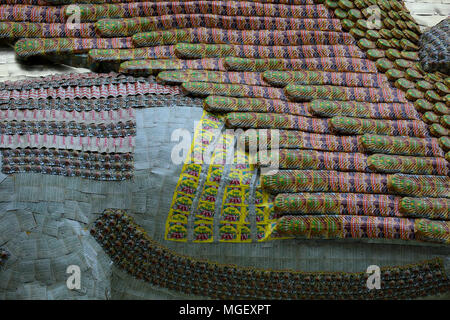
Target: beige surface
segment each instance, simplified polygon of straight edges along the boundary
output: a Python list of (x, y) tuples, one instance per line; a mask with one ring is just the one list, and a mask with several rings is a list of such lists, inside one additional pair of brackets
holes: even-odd
[(420, 26), (424, 28), (431, 27), (438, 23), (450, 15), (450, 0), (419, 0), (421, 1), (413, 0), (405, 0), (406, 7), (410, 10), (410, 12)]
[(0, 81), (4, 81), (8, 80), (13, 81), (22, 79), (26, 77), (32, 77), (45, 76), (53, 74), (79, 72), (88, 72), (88, 69), (76, 68), (54, 64), (40, 60), (32, 61), (32, 63), (25, 64), (17, 59), (12, 48), (4, 44), (0, 44)]

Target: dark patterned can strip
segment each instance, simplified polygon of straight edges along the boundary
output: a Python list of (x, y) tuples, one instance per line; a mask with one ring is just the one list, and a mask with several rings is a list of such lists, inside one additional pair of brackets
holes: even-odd
[(245, 111), (261, 113), (265, 112), (287, 114), (311, 117), (312, 115), (309, 110), (310, 108), (310, 103), (296, 103), (275, 99), (253, 98), (238, 98), (222, 96), (216, 96), (212, 95), (207, 97), (204, 101), (203, 107), (206, 111), (223, 113), (232, 112), (243, 112)]
[[(299, 37), (300, 33), (306, 30), (311, 31), (317, 30), (326, 31), (340, 31), (341, 27), (340, 22), (335, 19), (312, 19), (310, 20), (304, 19), (304, 27), (299, 30), (286, 30), (282, 31), (274, 30), (230, 30), (215, 28), (193, 28), (166, 30), (137, 33), (132, 36), (133, 42), (136, 47), (142, 47), (183, 43), (227, 44), (269, 46), (291, 46), (298, 45)], [(358, 47), (350, 44), (347, 48), (353, 55), (362, 57), (362, 54)]]
[(2, 173), (9, 174), (24, 172), (28, 173), (30, 172), (57, 175), (80, 177), (88, 179), (101, 180), (119, 180), (131, 179), (133, 175), (133, 153), (115, 153), (81, 152), (73, 150), (51, 149), (27, 149), (2, 150)]
[(34, 100), (39, 99), (79, 99), (83, 98), (90, 99), (94, 99), (125, 96), (145, 95), (152, 94), (170, 94), (175, 95), (181, 93), (180, 88), (171, 86), (167, 86), (154, 83), (142, 82), (129, 82), (131, 83), (106, 84), (98, 86), (89, 86), (77, 87), (79, 86), (67, 87), (63, 86), (55, 88), (51, 87), (37, 89), (33, 88), (28, 90), (0, 90), (0, 100), (23, 100), (30, 99)]
[(70, 112), (93, 112), (91, 111), (99, 112), (103, 111), (112, 112), (122, 112), (119, 110), (124, 109), (123, 114), (125, 114), (132, 108), (161, 107), (169, 105), (174, 106), (202, 107), (202, 99), (179, 95), (166, 94), (160, 95), (151, 94), (149, 95), (142, 95), (93, 99), (34, 99), (0, 100), (0, 110), (3, 110), (3, 114), (8, 113), (15, 115), (15, 111), (20, 111), (25, 114), (25, 110), (34, 110), (28, 114), (34, 114), (34, 111), (53, 110), (60, 110)]
[[(12, 164), (43, 163), (53, 165), (62, 165), (78, 167), (83, 166), (87, 168), (91, 167), (100, 170), (105, 170), (111, 168), (121, 169), (119, 168), (117, 163), (122, 163), (128, 166), (133, 160), (133, 153), (109, 153), (87, 152), (82, 152), (74, 150), (52, 149), (35, 149), (28, 148), (24, 149), (1, 150), (4, 158), (4, 163)], [(83, 164), (79, 161), (87, 162)], [(89, 165), (93, 163), (93, 167)]]
[[(294, 18), (331, 18), (331, 13), (322, 5), (311, 4), (309, 5), (296, 5), (273, 3), (267, 3), (243, 1), (170, 1), (164, 2), (137, 2), (133, 3), (103, 4), (80, 4), (81, 21), (95, 21), (106, 18), (127, 18), (187, 14), (212, 14), (226, 16), (246, 16)], [(66, 16), (70, 15), (65, 11)]]
[(133, 152), (135, 145), (135, 136), (119, 137), (105, 137), (73, 136), (52, 135), (44, 134), (31, 134), (23, 135), (15, 134), (7, 135), (0, 135), (0, 148), (14, 149), (17, 148), (59, 148), (62, 146), (73, 150), (84, 151), (109, 152), (117, 152), (122, 153)]
[[(179, 254), (164, 247), (152, 239), (122, 210), (108, 209), (96, 220), (90, 232), (111, 258), (115, 265), (137, 278), (154, 285), (187, 294), (194, 294), (217, 299), (347, 299), (351, 298), (364, 299), (398, 299), (411, 298), (446, 292), (450, 289), (450, 284), (441, 260), (433, 260), (405, 266), (382, 268), (383, 287), (379, 290), (368, 290), (366, 285), (367, 277), (366, 273), (326, 272), (305, 272), (289, 270), (272, 270), (248, 268), (202, 260)], [(416, 285), (423, 282), (421, 286)]]
[(27, 120), (25, 121), (4, 121), (0, 122), (0, 135), (47, 135), (83, 137), (106, 137), (115, 138), (132, 136), (136, 135), (136, 124), (134, 120), (135, 119), (124, 122), (118, 121), (114, 119), (105, 124), (100, 117), (100, 119), (89, 122), (79, 118), (71, 121), (49, 121), (49, 119), (44, 119), (40, 121)]
[(44, 77), (28, 78), (18, 81), (6, 81), (0, 83), (0, 90), (25, 90), (45, 88), (54, 88), (72, 86), (77, 86), (81, 87), (88, 86), (99, 86), (109, 84), (131, 83), (136, 82), (147, 82), (154, 83), (153, 79), (149, 77), (134, 77), (116, 73), (115, 72), (105, 73), (93, 73), (89, 72), (87, 73), (69, 73), (57, 74)]

